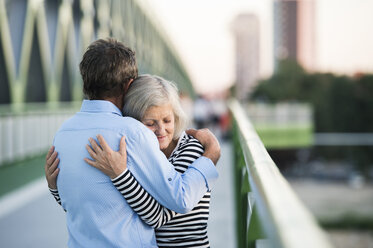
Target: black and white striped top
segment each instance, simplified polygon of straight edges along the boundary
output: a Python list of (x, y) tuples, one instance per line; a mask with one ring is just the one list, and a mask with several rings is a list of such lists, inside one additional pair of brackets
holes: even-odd
[[(159, 247), (210, 247), (207, 232), (207, 225), (209, 214), (210, 196), (210, 192), (206, 193), (194, 209), (185, 214), (177, 213), (162, 206), (149, 194), (148, 194), (136, 180), (129, 170), (127, 169), (121, 176), (113, 180), (113, 183), (127, 201), (131, 207), (140, 217), (143, 221), (155, 229), (157, 243)], [(169, 161), (175, 166), (175, 170), (180, 173), (184, 173), (192, 163), (204, 153), (204, 149), (198, 140), (193, 137), (183, 133), (180, 138), (176, 147), (169, 158)], [(51, 189), (51, 193), (60, 205), (60, 201), (58, 191)]]
[[(127, 170), (122, 177), (112, 182), (122, 194), (129, 204), (145, 223), (155, 228), (157, 243), (159, 247), (209, 247), (209, 242), (207, 234), (207, 225), (209, 214), (210, 196), (210, 192), (206, 193), (194, 209), (185, 214), (176, 213), (162, 206), (150, 195), (145, 191), (128, 170)], [(203, 147), (197, 139), (183, 133), (179, 140), (177, 145), (168, 160), (175, 166), (176, 171), (183, 173), (187, 170), (190, 164), (204, 153)]]

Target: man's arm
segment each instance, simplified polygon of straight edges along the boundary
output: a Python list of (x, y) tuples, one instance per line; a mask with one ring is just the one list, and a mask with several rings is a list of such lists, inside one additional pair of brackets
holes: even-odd
[[(146, 192), (136, 180), (127, 168), (121, 175), (114, 179), (112, 179), (113, 184), (126, 200), (130, 206), (140, 217), (145, 223), (153, 228), (158, 228), (162, 226), (172, 219), (177, 213), (164, 207), (157, 202), (150, 194)], [(52, 195), (57, 203), (62, 207), (60, 196), (57, 188), (53, 189), (49, 188), (49, 190)], [(65, 213), (67, 211), (64, 209)]]
[[(141, 127), (126, 137), (128, 157), (127, 166), (136, 179), (148, 193), (154, 197), (160, 204), (170, 209), (180, 213), (185, 213), (191, 210), (199, 201), (216, 180), (218, 176), (217, 171), (212, 161), (206, 157), (201, 157), (194, 162), (184, 174), (180, 175), (159, 149), (159, 144), (154, 134), (145, 127)], [(109, 146), (103, 145), (104, 140), (99, 135), (98, 139), (102, 148), (97, 151), (99, 153), (119, 153), (111, 150)], [(118, 161), (109, 161), (106, 170), (110, 170), (110, 168), (118, 168)], [(91, 161), (89, 164), (95, 167), (95, 161)], [(217, 146), (213, 146), (215, 150)], [(94, 148), (92, 152), (96, 152)], [(115, 157), (111, 155), (108, 157)]]
[(218, 141), (214, 135), (213, 135), (209, 129), (206, 128), (198, 130), (194, 129), (190, 129), (186, 131), (187, 134), (192, 136), (196, 138), (203, 146), (205, 150), (204, 154), (202, 155), (204, 156), (211, 159), (214, 164), (216, 165), (221, 155), (221, 149)]

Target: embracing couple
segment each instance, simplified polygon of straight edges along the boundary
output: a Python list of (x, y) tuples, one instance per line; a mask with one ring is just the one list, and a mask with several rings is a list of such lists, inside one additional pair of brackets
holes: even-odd
[(187, 119), (182, 109), (176, 86), (170, 82), (158, 76), (144, 75), (139, 76), (134, 52), (120, 42), (112, 39), (94, 41), (86, 51), (80, 64), (80, 71), (83, 81), (83, 90), (88, 100), (83, 100), (81, 110), (63, 124), (55, 135), (53, 147), (49, 151), (46, 158), (45, 173), (51, 193), (66, 212), (67, 225), (69, 237), (68, 246), (72, 248), (79, 247), (131, 247), (210, 247), (207, 235), (207, 222), (209, 213), (210, 191), (218, 176), (215, 165), (220, 157), (220, 146), (214, 135), (206, 129), (185, 131)]

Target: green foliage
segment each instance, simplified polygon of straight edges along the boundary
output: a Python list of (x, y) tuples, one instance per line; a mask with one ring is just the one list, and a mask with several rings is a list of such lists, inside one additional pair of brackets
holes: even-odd
[[(279, 63), (278, 70), (270, 78), (260, 81), (257, 87), (253, 92), (250, 98), (254, 101), (263, 101), (271, 103), (284, 102), (294, 102), (309, 103), (313, 107), (314, 121), (314, 128), (315, 132), (373, 132), (373, 74), (359, 75), (355, 77), (340, 76), (329, 73), (308, 73), (298, 64), (294, 61), (290, 60), (284, 60)], [(356, 148), (354, 154), (359, 156), (356, 163), (362, 171), (366, 171), (368, 165), (373, 164), (373, 157), (367, 153), (372, 154), (373, 147), (365, 147), (362, 152), (360, 148)], [(347, 156), (342, 153), (336, 153), (341, 157)]]
[(279, 67), (278, 72), (274, 74), (271, 78), (261, 81), (253, 93), (252, 97), (255, 99), (260, 99), (265, 100), (270, 102), (287, 101), (294, 101), (299, 92), (299, 81), (301, 81), (305, 74), (304, 69), (294, 61), (290, 60), (286, 60), (279, 63)]
[(279, 63), (278, 71), (269, 78), (261, 81), (251, 95), (251, 100), (266, 101), (271, 103), (282, 102), (302, 102), (309, 103), (314, 107), (315, 123), (315, 132), (373, 132), (373, 75), (364, 75), (354, 78), (343, 76), (339, 76), (328, 73), (308, 73), (298, 64), (294, 61), (288, 60), (284, 60)]

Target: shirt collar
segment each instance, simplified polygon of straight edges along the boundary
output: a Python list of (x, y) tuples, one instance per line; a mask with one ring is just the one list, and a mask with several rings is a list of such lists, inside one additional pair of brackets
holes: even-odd
[(171, 153), (170, 157), (174, 156), (173, 155), (179, 148), (182, 144), (183, 142), (184, 144), (187, 138), (187, 135), (185, 131), (183, 131), (180, 136), (178, 140), (177, 144), (174, 149)]
[(93, 112), (97, 113), (102, 112), (107, 112), (119, 115), (120, 116), (122, 116), (122, 112), (112, 103), (110, 101), (100, 100), (83, 100), (81, 108), (81, 112)]

